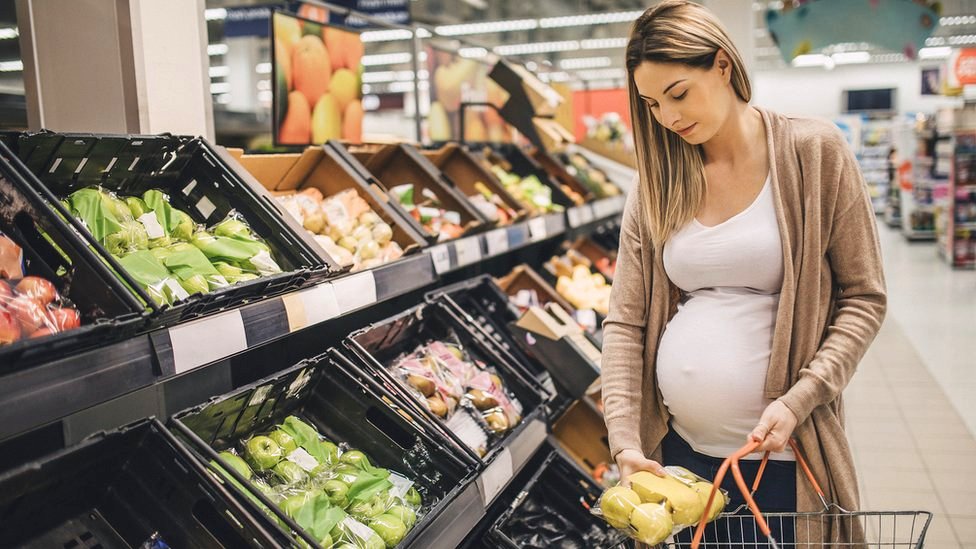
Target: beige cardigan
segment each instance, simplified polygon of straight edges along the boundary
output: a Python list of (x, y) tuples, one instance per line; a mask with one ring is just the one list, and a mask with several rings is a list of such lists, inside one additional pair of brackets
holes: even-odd
[[(874, 213), (856, 159), (837, 128), (827, 121), (789, 117), (760, 109), (766, 128), (770, 168), (784, 259), (784, 277), (765, 388), (767, 398), (780, 399), (800, 420), (795, 435), (828, 499), (851, 511), (859, 508), (857, 483), (851, 451), (845, 434), (841, 393), (879, 329), (886, 310), (886, 291)], [(616, 271), (604, 333), (602, 372), (605, 415), (612, 456), (624, 449), (637, 449), (660, 460), (660, 443), (666, 433), (669, 416), (658, 389), (655, 368), (657, 347), (664, 329), (676, 308), (677, 289), (669, 282), (660, 256), (651, 247), (636, 192), (630, 193), (624, 213)], [(798, 511), (818, 511), (823, 507), (798, 467)], [(833, 535), (851, 535), (835, 529)]]

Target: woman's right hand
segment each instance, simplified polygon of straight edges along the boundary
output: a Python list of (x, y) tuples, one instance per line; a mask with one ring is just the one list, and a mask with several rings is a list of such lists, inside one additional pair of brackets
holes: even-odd
[(662, 477), (666, 475), (664, 468), (657, 462), (646, 458), (641, 451), (633, 449), (625, 449), (617, 454), (616, 461), (620, 474), (621, 483), (625, 486), (629, 486), (627, 479), (631, 474), (640, 471), (648, 471)]

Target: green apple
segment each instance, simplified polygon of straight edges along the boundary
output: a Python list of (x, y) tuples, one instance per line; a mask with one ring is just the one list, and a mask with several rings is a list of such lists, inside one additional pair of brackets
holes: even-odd
[(327, 456), (327, 461), (332, 464), (338, 463), (339, 459), (339, 451), (338, 446), (334, 443), (328, 440), (324, 440), (319, 443), (324, 452)]
[(366, 520), (376, 516), (382, 513), (383, 509), (382, 505), (376, 505), (372, 499), (368, 501), (356, 501), (348, 507), (347, 512), (354, 517), (361, 520)]
[(358, 549), (356, 546), (347, 542), (342, 542), (341, 544), (333, 547), (333, 549)]
[(305, 504), (309, 500), (303, 492), (302, 494), (296, 494), (283, 499), (278, 505), (285, 514), (294, 519), (298, 512)]
[(224, 460), (227, 464), (238, 472), (242, 476), (246, 479), (251, 479), (253, 472), (246, 462), (237, 455), (230, 452), (224, 451), (219, 454), (220, 458)]
[(298, 448), (298, 444), (293, 437), (282, 429), (278, 429), (267, 435), (280, 446), (285, 456), (296, 450)]
[(276, 477), (286, 484), (292, 485), (307, 482), (309, 479), (308, 473), (297, 464), (286, 460), (281, 460), (273, 469)]
[(327, 549), (331, 548), (334, 544), (332, 537), (328, 534), (327, 534), (318, 542), (323, 548)]
[(351, 450), (344, 453), (340, 456), (340, 463), (347, 464), (363, 468), (369, 465), (369, 461), (365, 454), (358, 450)]
[(255, 469), (261, 471), (267, 470), (273, 468), (282, 458), (282, 449), (274, 440), (266, 436), (254, 436), (246, 443), (246, 457), (249, 464)]
[(323, 488), (329, 499), (332, 504), (344, 508), (347, 501), (347, 496), (349, 489), (349, 485), (337, 479), (333, 479), (325, 482)]
[(416, 513), (410, 508), (400, 505), (395, 505), (386, 511), (387, 514), (397, 517), (405, 526), (408, 530), (412, 528), (416, 522)]
[(395, 547), (402, 540), (406, 533), (407, 528), (403, 522), (398, 518), (390, 514), (384, 513), (373, 518), (369, 523), (369, 527), (378, 534), (387, 547)]
[(415, 487), (411, 487), (405, 496), (406, 503), (415, 508), (421, 507), (422, 503), (421, 497), (419, 493)]

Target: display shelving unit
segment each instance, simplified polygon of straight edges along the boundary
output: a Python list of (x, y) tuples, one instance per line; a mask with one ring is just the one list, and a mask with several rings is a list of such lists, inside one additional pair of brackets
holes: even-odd
[(888, 199), (889, 189), (891, 185), (891, 162), (890, 157), (892, 149), (892, 121), (887, 119), (877, 119), (866, 121), (863, 126), (861, 133), (862, 141), (857, 154), (858, 161), (865, 181), (867, 183), (871, 199), (876, 213), (881, 214), (885, 211)]

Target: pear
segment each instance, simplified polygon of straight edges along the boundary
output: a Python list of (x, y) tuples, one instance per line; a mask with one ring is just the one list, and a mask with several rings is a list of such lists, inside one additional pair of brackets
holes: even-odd
[(651, 472), (641, 471), (628, 476), (632, 488), (645, 503), (658, 503), (666, 500), (672, 509), (672, 516), (674, 523), (681, 525), (692, 525), (697, 523), (704, 511), (704, 505), (696, 492), (687, 485), (670, 475), (659, 477)]
[(600, 499), (600, 507), (605, 521), (612, 526), (619, 529), (626, 529), (630, 521), (631, 514), (636, 507), (641, 504), (640, 499), (636, 492), (628, 488), (621, 486), (614, 486), (605, 491)]
[(665, 505), (657, 503), (645, 503), (636, 507), (633, 511), (630, 518), (630, 524), (636, 532), (633, 537), (642, 543), (649, 545), (656, 545), (664, 541), (673, 532), (674, 524), (672, 517)]

